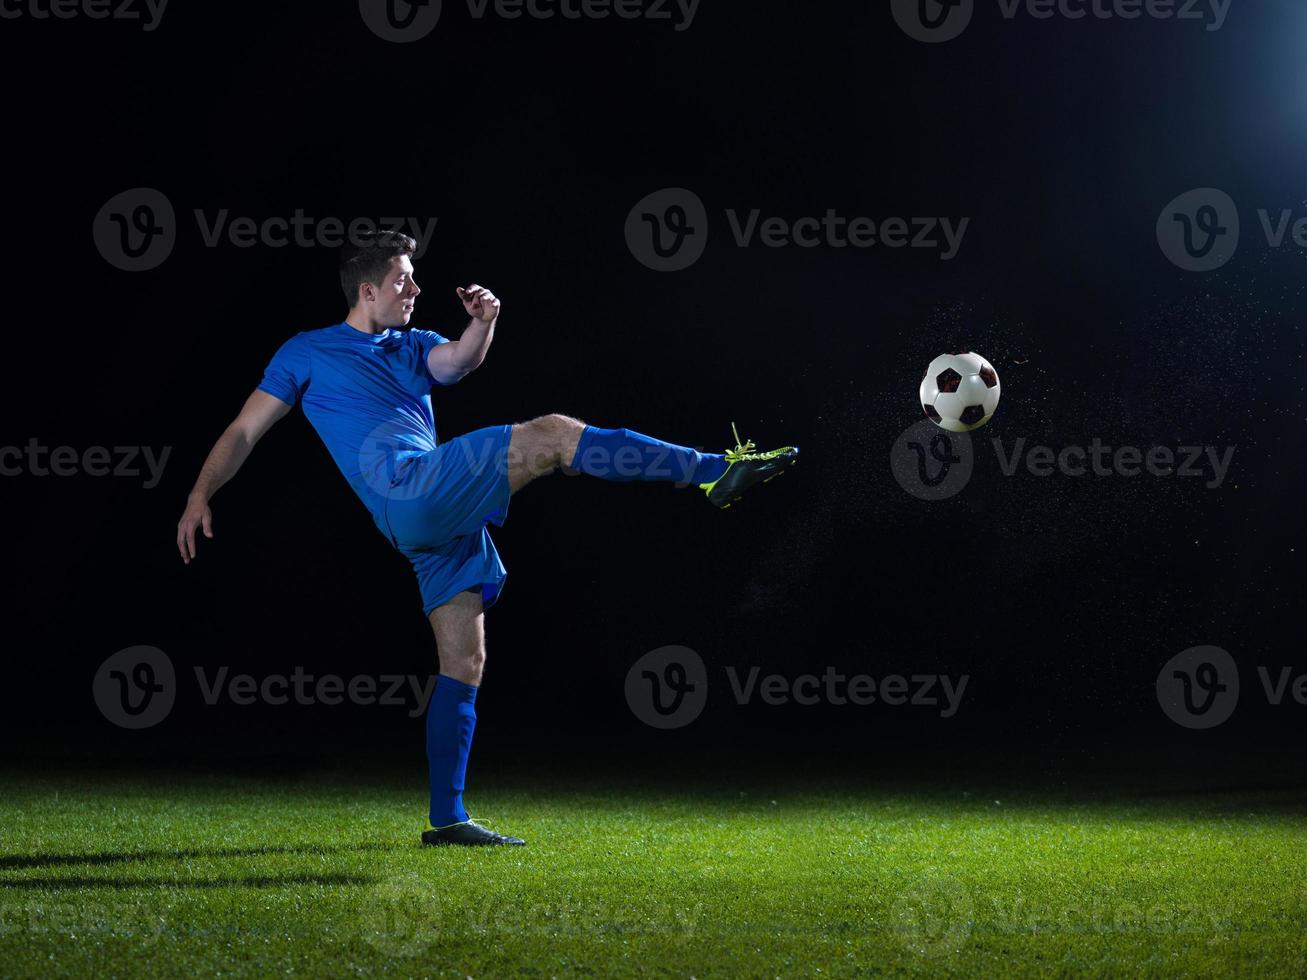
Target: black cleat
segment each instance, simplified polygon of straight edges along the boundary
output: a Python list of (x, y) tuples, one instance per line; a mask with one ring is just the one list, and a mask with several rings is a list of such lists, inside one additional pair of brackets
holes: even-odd
[(799, 455), (799, 447), (785, 447), (767, 452), (755, 452), (752, 440), (741, 444), (734, 423), (731, 423), (737, 446), (725, 454), (728, 462), (728, 468), (717, 481), (699, 485), (705, 491), (710, 502), (723, 509), (728, 507), (752, 486), (772, 480), (797, 463)]
[(429, 828), (421, 834), (422, 844), (431, 846), (454, 845), (469, 846), (524, 845), (525, 841), (519, 838), (493, 832), (470, 820), (439, 828)]

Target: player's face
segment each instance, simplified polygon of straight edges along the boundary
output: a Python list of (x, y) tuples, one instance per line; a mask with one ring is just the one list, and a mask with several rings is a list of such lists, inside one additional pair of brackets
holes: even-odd
[(414, 279), (414, 269), (408, 256), (399, 256), (392, 259), (389, 273), (380, 290), (377, 313), (378, 322), (387, 327), (406, 326), (412, 316), (416, 298), (421, 292)]

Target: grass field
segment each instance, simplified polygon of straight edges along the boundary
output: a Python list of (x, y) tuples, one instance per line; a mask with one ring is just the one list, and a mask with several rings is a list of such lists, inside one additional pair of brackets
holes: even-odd
[(1297, 791), (1087, 795), (882, 786), (871, 789), (818, 780), (779, 794), (761, 777), (678, 786), (556, 784), (523, 775), (479, 792), (471, 811), (490, 826), (527, 837), (528, 848), (484, 850), (421, 849), (421, 785), (374, 775), (361, 782), (337, 773), (295, 780), (226, 776), (56, 773), (0, 776), (0, 973), (7, 975), (382, 975), (466, 977), (616, 975), (721, 976), (962, 975), (1307, 976), (1307, 796)]

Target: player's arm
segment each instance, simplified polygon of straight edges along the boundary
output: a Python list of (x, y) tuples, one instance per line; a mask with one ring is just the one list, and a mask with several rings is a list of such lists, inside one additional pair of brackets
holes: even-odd
[(481, 365), (492, 342), (495, 324), (501, 309), (501, 303), (490, 291), (474, 283), (468, 288), (459, 287), (456, 291), (471, 319), (459, 340), (433, 347), (426, 358), (432, 375), (442, 384), (453, 384)]
[(205, 537), (213, 538), (212, 517), (208, 502), (219, 488), (234, 476), (248, 456), (253, 447), (272, 425), (290, 411), (291, 405), (261, 390), (255, 390), (249, 397), (239, 414), (218, 439), (205, 460), (193, 489), (188, 496), (186, 509), (178, 525), (177, 544), (183, 561), (188, 564), (196, 556), (195, 535), (197, 528), (202, 528)]

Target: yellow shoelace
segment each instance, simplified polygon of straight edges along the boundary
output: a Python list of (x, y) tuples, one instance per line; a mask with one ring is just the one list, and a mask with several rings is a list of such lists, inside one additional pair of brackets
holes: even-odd
[(741, 443), (735, 423), (732, 421), (732, 429), (736, 444), (735, 448), (727, 451), (724, 456), (730, 464), (743, 459), (750, 458), (750, 454), (756, 449), (755, 444), (750, 440)]

